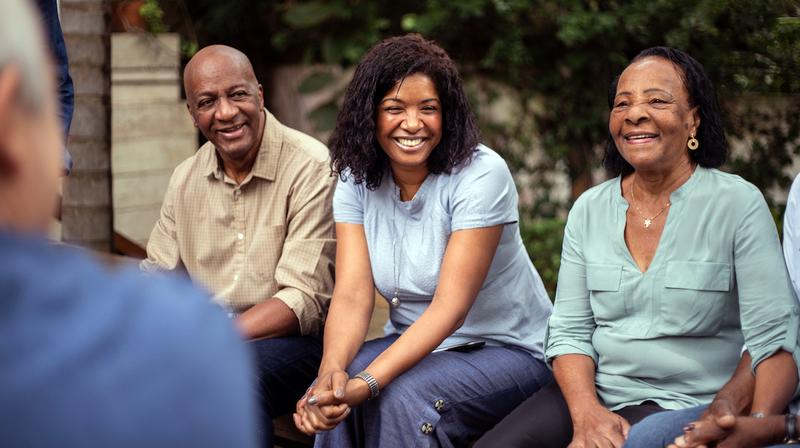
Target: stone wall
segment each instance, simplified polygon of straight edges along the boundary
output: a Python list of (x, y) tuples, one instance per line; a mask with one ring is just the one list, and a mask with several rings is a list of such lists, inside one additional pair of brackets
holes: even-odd
[(111, 153), (114, 231), (143, 248), (158, 217), (165, 192), (172, 172), (179, 163), (193, 154), (197, 147), (197, 135), (180, 94), (180, 42), (177, 34), (113, 33), (111, 40), (111, 98), (112, 102)]
[(73, 172), (64, 182), (62, 209), (62, 241), (104, 251), (110, 250), (112, 241), (110, 178), (109, 64), (109, 20), (107, 3), (102, 0), (60, 0), (61, 20), (70, 63), (70, 71), (75, 87), (75, 107), (68, 144), (74, 160)]

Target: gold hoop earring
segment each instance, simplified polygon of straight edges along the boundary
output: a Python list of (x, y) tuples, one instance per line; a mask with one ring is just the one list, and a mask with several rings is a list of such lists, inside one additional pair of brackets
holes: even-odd
[(687, 143), (687, 148), (688, 146), (689, 150), (693, 151), (697, 150), (699, 146), (699, 142), (695, 137), (694, 135), (691, 135), (690, 138)]

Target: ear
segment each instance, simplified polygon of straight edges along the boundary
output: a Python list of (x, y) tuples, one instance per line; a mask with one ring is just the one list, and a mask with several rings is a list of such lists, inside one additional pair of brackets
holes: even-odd
[(192, 120), (192, 122), (195, 128), (197, 128), (198, 127), (197, 122), (192, 113), (192, 110), (190, 105), (187, 100), (186, 107), (188, 112)]
[(12, 66), (0, 71), (0, 179), (12, 177), (15, 172), (19, 169), (19, 163), (14, 153), (10, 143), (14, 126), (11, 122), (17, 112), (14, 109), (19, 106), (15, 104), (21, 81), (19, 72), (16, 67)]
[(261, 84), (258, 84), (258, 90), (259, 104), (261, 108), (264, 108), (265, 106), (263, 92), (263, 88)]
[(691, 111), (691, 118), (690, 129), (692, 133), (696, 134), (701, 122), (699, 111), (699, 106), (695, 106)]

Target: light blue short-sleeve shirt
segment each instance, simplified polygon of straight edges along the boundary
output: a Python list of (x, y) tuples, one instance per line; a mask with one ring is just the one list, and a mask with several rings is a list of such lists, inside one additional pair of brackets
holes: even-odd
[(543, 355), (543, 341), (546, 325), (552, 306), (539, 276), (529, 258), (519, 232), (518, 197), (510, 171), (502, 158), (487, 146), (479, 145), (471, 162), (449, 174), (430, 174), (411, 201), (401, 201), (398, 188), (390, 175), (385, 176), (380, 186), (373, 191), (348, 179), (339, 181), (334, 198), (334, 217), (336, 222), (364, 225), (375, 286), (386, 299), (396, 296), (400, 300), (395, 304), (390, 303), (390, 319), (386, 326), (386, 334), (402, 333), (422, 315), (434, 296), (446, 247), (451, 233), (460, 230), (504, 225), (502, 236), (485, 281), (463, 325), (438, 348), (473, 341), (483, 341), (488, 345), (521, 347), (541, 359)]

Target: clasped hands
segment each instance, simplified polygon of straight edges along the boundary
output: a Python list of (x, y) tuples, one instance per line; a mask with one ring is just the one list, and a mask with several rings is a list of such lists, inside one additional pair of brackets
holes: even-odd
[(674, 443), (669, 445), (668, 448), (704, 448), (712, 446), (720, 448), (734, 448), (738, 447), (749, 448), (771, 444), (771, 437), (761, 418), (746, 416), (737, 416), (732, 406), (725, 400), (716, 401), (701, 415), (700, 419), (683, 427), (684, 433), (675, 439)]
[(334, 428), (349, 415), (351, 407), (359, 405), (370, 397), (370, 391), (366, 382), (357, 378), (349, 378), (345, 370), (334, 370), (322, 374), (314, 381), (305, 394), (296, 404), (296, 411), (293, 415), (294, 423), (300, 431), (308, 435), (313, 435), (318, 432), (330, 430)]

